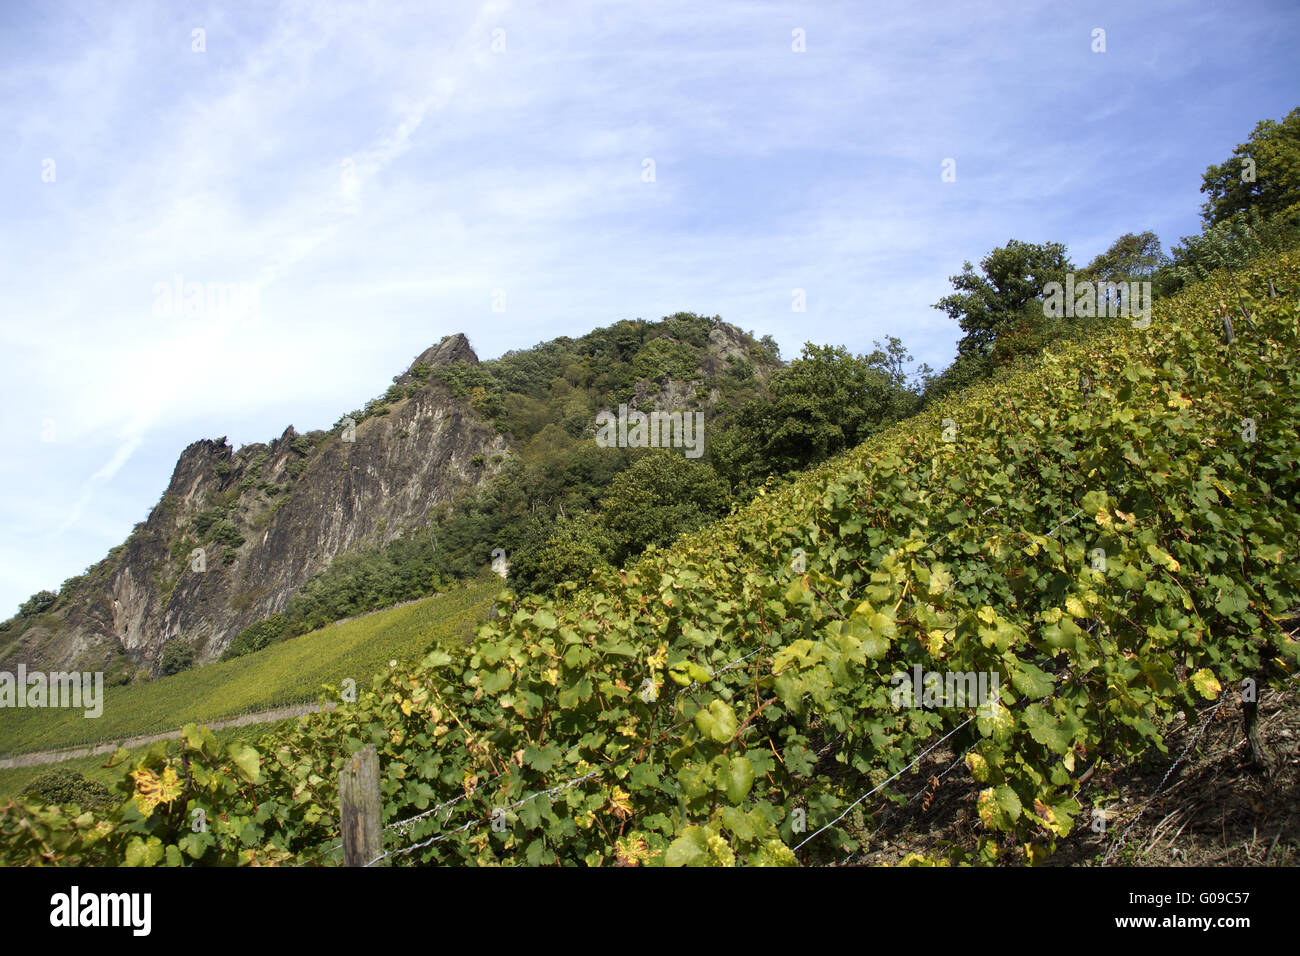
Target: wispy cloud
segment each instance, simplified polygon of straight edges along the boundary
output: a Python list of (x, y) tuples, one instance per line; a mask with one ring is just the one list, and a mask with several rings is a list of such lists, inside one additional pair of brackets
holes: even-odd
[[(288, 425), (325, 427), (375, 393), (418, 352), (447, 333), (465, 330), (485, 357), (625, 318), (697, 310), (776, 337), (788, 357), (807, 339), (863, 349), (893, 333), (935, 367), (949, 361), (958, 330), (932, 308), (962, 264), (1010, 238), (1063, 241), (1084, 261), (1122, 232), (1153, 227), (1167, 242), (1196, 229), (1199, 174), (1266, 116), (1279, 117), (1297, 101), (1291, 54), (1299, 31), (1285, 2), (1232, 10), (1167, 2), (1070, 7), (1044, 2), (865, 7), (856, 3), (475, 4), (373, 3), (4, 5), (0, 12), (0, 127), (12, 133), (0, 166), (0, 347), (6, 357), (0, 424), (8, 441), (0, 472), (0, 605), (12, 605), (102, 557), (158, 499), (181, 447), (202, 436), (265, 441)], [(156, 313), (156, 285), (182, 282), (257, 284), (258, 312)], [(1092, 28), (1107, 29), (1107, 53), (1090, 52)], [(956, 160), (957, 182), (940, 182), (943, 159)], [(793, 289), (805, 290), (808, 312), (791, 312)], [(506, 313), (492, 312), (493, 290), (505, 291)], [(41, 181), (44, 160), (54, 160), (55, 181)]]

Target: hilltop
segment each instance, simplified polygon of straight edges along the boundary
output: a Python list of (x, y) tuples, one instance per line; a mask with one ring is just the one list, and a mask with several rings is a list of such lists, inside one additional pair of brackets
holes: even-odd
[[(161, 499), (121, 546), (58, 591), (35, 595), (20, 615), (0, 625), (0, 665), (105, 671), (110, 685), (162, 675), (313, 629), (338, 618), (432, 593), (444, 582), (475, 577), (495, 547), (515, 551), (518, 516), (501, 507), (503, 494), (537, 496), (527, 481), (566, 479), (565, 494), (546, 503), (551, 514), (576, 513), (585, 505), (572, 480), (586, 469), (586, 495), (597, 495), (629, 461), (628, 450), (617, 449), (588, 466), (569, 459), (581, 439), (594, 433), (597, 412), (622, 403), (641, 410), (693, 408), (713, 421), (735, 402), (759, 395), (768, 376), (781, 364), (774, 350), (724, 322), (683, 313), (658, 322), (623, 322), (576, 340), (562, 338), (481, 363), (464, 334), (449, 335), (417, 356), (383, 395), (339, 420), (332, 429), (299, 434), (291, 425), (275, 440), (234, 449), (223, 439), (196, 441), (183, 450)], [(475, 509), (476, 496), (491, 521), (468, 528), (464, 512)], [(531, 527), (535, 544), (546, 543), (546, 531)]]

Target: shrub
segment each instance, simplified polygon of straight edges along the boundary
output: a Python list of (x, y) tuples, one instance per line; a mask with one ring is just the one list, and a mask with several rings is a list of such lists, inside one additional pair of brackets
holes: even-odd
[(726, 513), (730, 503), (729, 485), (707, 464), (692, 461), (670, 451), (657, 450), (645, 453), (611, 482), (601, 504), (614, 566), (619, 566), (651, 545), (664, 546), (680, 534), (697, 528)]
[(243, 655), (259, 651), (285, 638), (286, 621), (283, 615), (278, 613), (245, 628), (240, 632), (221, 656), (222, 661), (230, 660)]
[(193, 527), (195, 531), (201, 538), (205, 538), (213, 525), (225, 518), (225, 509), (211, 508), (200, 513), (193, 519)]
[(113, 806), (116, 802), (111, 792), (103, 785), (87, 779), (81, 773), (64, 768), (55, 768), (41, 773), (23, 789), (22, 793), (39, 799), (46, 804), (62, 806), (75, 805), (84, 811), (102, 809)]
[(226, 545), (232, 548), (237, 548), (243, 544), (245, 540), (233, 523), (223, 519), (212, 526), (211, 538), (215, 543)]
[(53, 605), (57, 599), (57, 595), (53, 592), (48, 590), (41, 590), (33, 595), (19, 607), (19, 616), (26, 618), (41, 613)]
[(192, 643), (182, 638), (175, 638), (164, 645), (160, 659), (159, 670), (161, 676), (170, 676), (192, 668), (195, 660), (195, 653)]

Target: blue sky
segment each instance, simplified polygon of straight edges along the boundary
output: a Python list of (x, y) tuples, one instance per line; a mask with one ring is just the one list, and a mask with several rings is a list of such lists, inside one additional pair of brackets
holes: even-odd
[[(379, 392), (427, 345), (463, 330), (482, 358), (627, 319), (694, 310), (776, 338), (788, 359), (808, 340), (864, 351), (891, 333), (937, 369), (952, 360), (958, 330), (931, 305), (949, 290), (948, 277), (1008, 239), (1064, 242), (1081, 265), (1126, 231), (1155, 230), (1167, 247), (1198, 228), (1200, 175), (1266, 118), (1279, 119), (1299, 103), (1300, 17), (1294, 3), (643, 3), (38, 3), (4, 0), (0, 5), (0, 425), (8, 439), (0, 470), (0, 614), (94, 563), (148, 515), (188, 442), (227, 435), (235, 446), (326, 426)], [(257, 286), (256, 309), (165, 310), (156, 286), (182, 282)], [(805, 289), (807, 312), (792, 311), (793, 289)], [(1092, 52), (1094, 28), (1105, 29), (1106, 52)], [(946, 158), (956, 160), (956, 182), (940, 180)]]

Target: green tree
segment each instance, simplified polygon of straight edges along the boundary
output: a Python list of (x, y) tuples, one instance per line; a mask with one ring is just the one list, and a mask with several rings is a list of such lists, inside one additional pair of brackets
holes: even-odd
[(1250, 138), (1234, 148), (1232, 156), (1221, 163), (1207, 167), (1200, 190), (1209, 197), (1202, 207), (1202, 218), (1209, 227), (1253, 208), (1258, 209), (1266, 219), (1300, 204), (1300, 106), (1285, 115), (1282, 121), (1264, 120), (1257, 124)]
[(1139, 234), (1127, 233), (1119, 238), (1104, 252), (1097, 255), (1080, 273), (1090, 281), (1121, 281), (1150, 280), (1158, 270), (1166, 265), (1170, 260), (1162, 253), (1160, 241), (1154, 232), (1147, 231)]
[(27, 601), (20, 605), (18, 613), (20, 617), (30, 617), (45, 611), (55, 603), (57, 596), (53, 591), (43, 590), (32, 595)]
[(283, 615), (276, 613), (243, 629), (220, 657), (222, 661), (230, 660), (248, 653), (253, 653), (281, 640), (285, 634), (287, 621)]
[(518, 593), (548, 593), (566, 580), (582, 585), (593, 570), (607, 564), (614, 549), (609, 532), (599, 515), (584, 513), (574, 518), (548, 522), (540, 535), (512, 555), (510, 574), (511, 584)]
[(164, 645), (160, 656), (159, 669), (161, 676), (170, 676), (192, 668), (195, 661), (195, 652), (193, 646), (189, 641), (182, 638), (174, 638)]
[(996, 248), (981, 260), (980, 273), (976, 273), (970, 262), (964, 262), (961, 274), (949, 278), (956, 292), (942, 298), (934, 307), (943, 311), (958, 323), (965, 335), (958, 345), (959, 353), (990, 354), (999, 332), (1015, 323), (1033, 319), (1032, 311), (1043, 294), (1044, 287), (1051, 281), (1064, 281), (1064, 276), (1073, 269), (1064, 244), (1054, 243), (1031, 244), (1012, 239), (1005, 246)]
[(662, 336), (648, 342), (639, 349), (633, 361), (633, 374), (639, 379), (646, 379), (657, 384), (666, 378), (682, 381), (698, 377), (695, 349), (685, 343), (671, 341)]
[(770, 398), (746, 401), (710, 448), (718, 469), (730, 480), (739, 496), (748, 497), (768, 476), (801, 469), (856, 445), (886, 425), (913, 413), (919, 404), (918, 393), (908, 384), (907, 367), (911, 357), (898, 339), (891, 336), (883, 349), (878, 342), (872, 354), (856, 356), (843, 347), (805, 344), (801, 357), (772, 376)]
[(697, 528), (728, 512), (730, 501), (730, 488), (708, 463), (685, 458), (681, 453), (668, 450), (652, 450), (638, 457), (633, 464), (614, 478), (601, 502), (602, 517), (612, 546), (611, 563), (620, 566), (650, 545), (666, 545), (680, 534)]

